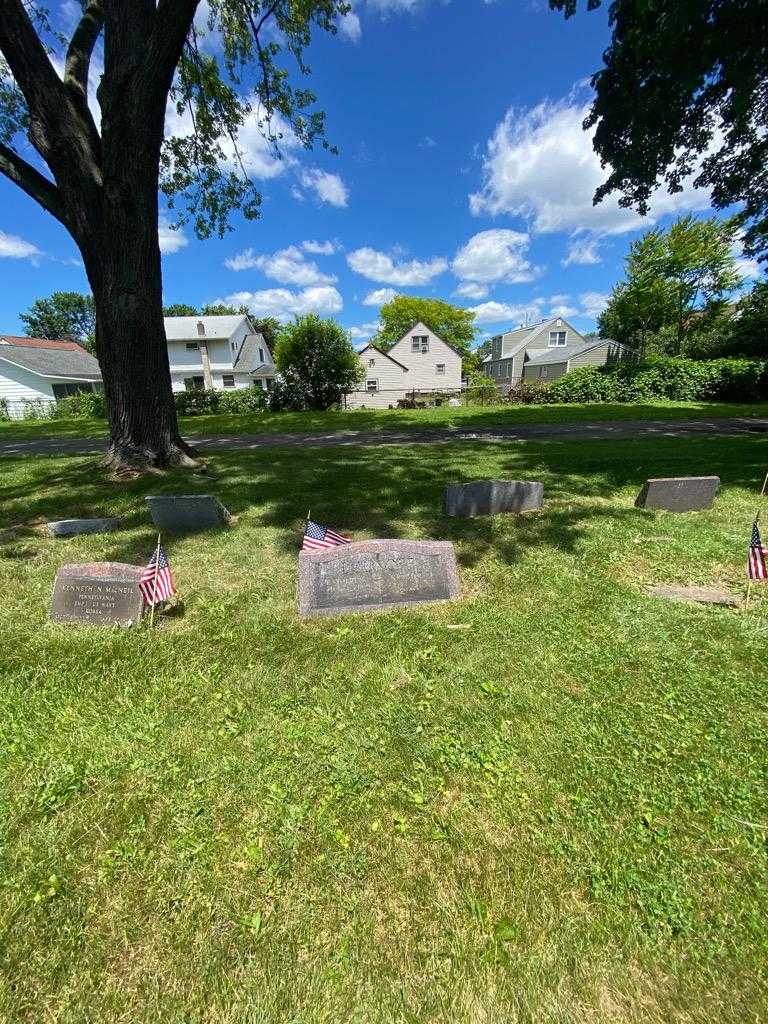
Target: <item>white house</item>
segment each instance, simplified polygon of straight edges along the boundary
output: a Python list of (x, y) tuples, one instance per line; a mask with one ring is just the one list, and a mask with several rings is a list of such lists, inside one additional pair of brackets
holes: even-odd
[(272, 354), (263, 336), (256, 332), (247, 315), (165, 317), (165, 325), (173, 392), (198, 388), (210, 390), (224, 390), (250, 387), (254, 385), (266, 390), (274, 377), (275, 369)]
[(101, 374), (96, 359), (76, 342), (9, 336), (0, 336), (0, 401), (11, 418), (23, 418), (32, 409), (46, 409), (67, 396), (84, 391), (101, 390)]
[(347, 407), (352, 408), (383, 408), (396, 407), (399, 401), (412, 397), (418, 398), (435, 394), (458, 393), (461, 389), (461, 355), (426, 326), (419, 321), (387, 353), (369, 343), (358, 354), (366, 375), (362, 387), (347, 396)]

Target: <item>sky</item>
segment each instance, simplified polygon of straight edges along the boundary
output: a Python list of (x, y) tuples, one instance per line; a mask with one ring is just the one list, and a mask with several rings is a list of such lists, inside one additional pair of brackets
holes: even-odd
[[(287, 319), (310, 311), (339, 319), (359, 346), (376, 332), (379, 307), (397, 292), (441, 298), (475, 310), (479, 340), (542, 316), (564, 315), (581, 331), (591, 331), (615, 281), (620, 280), (629, 243), (654, 224), (664, 225), (683, 213), (709, 214), (709, 194), (691, 187), (676, 195), (657, 194), (646, 219), (619, 207), (615, 198), (593, 206), (592, 195), (605, 176), (582, 124), (591, 99), (590, 76), (598, 68), (609, 37), (605, 10), (580, 14), (567, 21), (541, 0), (358, 0), (335, 38), (320, 34), (309, 51), (310, 84), (327, 116), (327, 136), (341, 154), (302, 150), (287, 137), (279, 160), (251, 125), (240, 139), (249, 173), (263, 194), (262, 216), (252, 223), (236, 215), (226, 237), (198, 241), (189, 226), (173, 232), (167, 211), (160, 216), (165, 303), (243, 302), (257, 314)], [(17, 314), (53, 290), (89, 290), (78, 252), (64, 229), (0, 176), (0, 334), (24, 333)], [(59, 12), (63, 24), (71, 21), (73, 0), (65, 0)], [(758, 273), (754, 262), (741, 259), (741, 269), (749, 279)]]

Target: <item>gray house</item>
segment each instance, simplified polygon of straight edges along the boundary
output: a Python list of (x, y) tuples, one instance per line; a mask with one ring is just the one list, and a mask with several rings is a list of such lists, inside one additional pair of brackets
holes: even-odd
[(586, 339), (565, 318), (555, 317), (496, 336), (492, 340), (491, 352), (483, 361), (483, 371), (494, 380), (503, 394), (521, 380), (553, 380), (580, 366), (600, 366), (616, 362), (629, 357), (629, 352), (624, 345), (609, 339)]

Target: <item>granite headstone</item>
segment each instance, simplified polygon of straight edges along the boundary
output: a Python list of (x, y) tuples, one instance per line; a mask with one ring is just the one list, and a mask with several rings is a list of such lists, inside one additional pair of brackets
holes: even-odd
[(169, 495), (149, 496), (145, 498), (154, 524), (158, 531), (165, 533), (190, 533), (207, 529), (226, 526), (231, 520), (231, 515), (215, 496), (206, 494), (194, 495)]
[(299, 558), (298, 604), (301, 617), (372, 611), (427, 602), (446, 601), (456, 598), (460, 591), (454, 548), (448, 541), (372, 540), (342, 545), (326, 551), (302, 551)]
[(57, 537), (66, 537), (111, 532), (121, 529), (121, 519), (113, 517), (104, 518), (82, 518), (48, 522), (45, 527), (50, 536)]
[(54, 585), (50, 610), (50, 617), (53, 622), (101, 625), (135, 626), (140, 622), (144, 605), (139, 583), (143, 571), (141, 567), (122, 563), (96, 562), (91, 563), (63, 565), (58, 571)]
[(455, 517), (470, 517), (508, 513), (521, 513), (540, 509), (543, 502), (543, 483), (535, 481), (503, 480), (480, 480), (464, 483), (450, 483), (445, 486), (443, 501), (444, 514)]
[(720, 478), (715, 476), (664, 478), (651, 478), (646, 481), (635, 502), (635, 506), (639, 508), (658, 509), (678, 512), (697, 511), (711, 508), (720, 485)]

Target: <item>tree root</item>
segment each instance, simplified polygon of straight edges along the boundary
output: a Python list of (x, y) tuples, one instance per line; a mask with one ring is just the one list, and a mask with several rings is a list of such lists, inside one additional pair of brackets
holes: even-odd
[(200, 473), (207, 473), (207, 466), (199, 459), (197, 451), (178, 438), (158, 449), (139, 446), (128, 443), (112, 441), (109, 449), (100, 464), (102, 468), (106, 469), (110, 478), (122, 480), (133, 479), (146, 474), (160, 474), (167, 470), (180, 468), (187, 469)]

